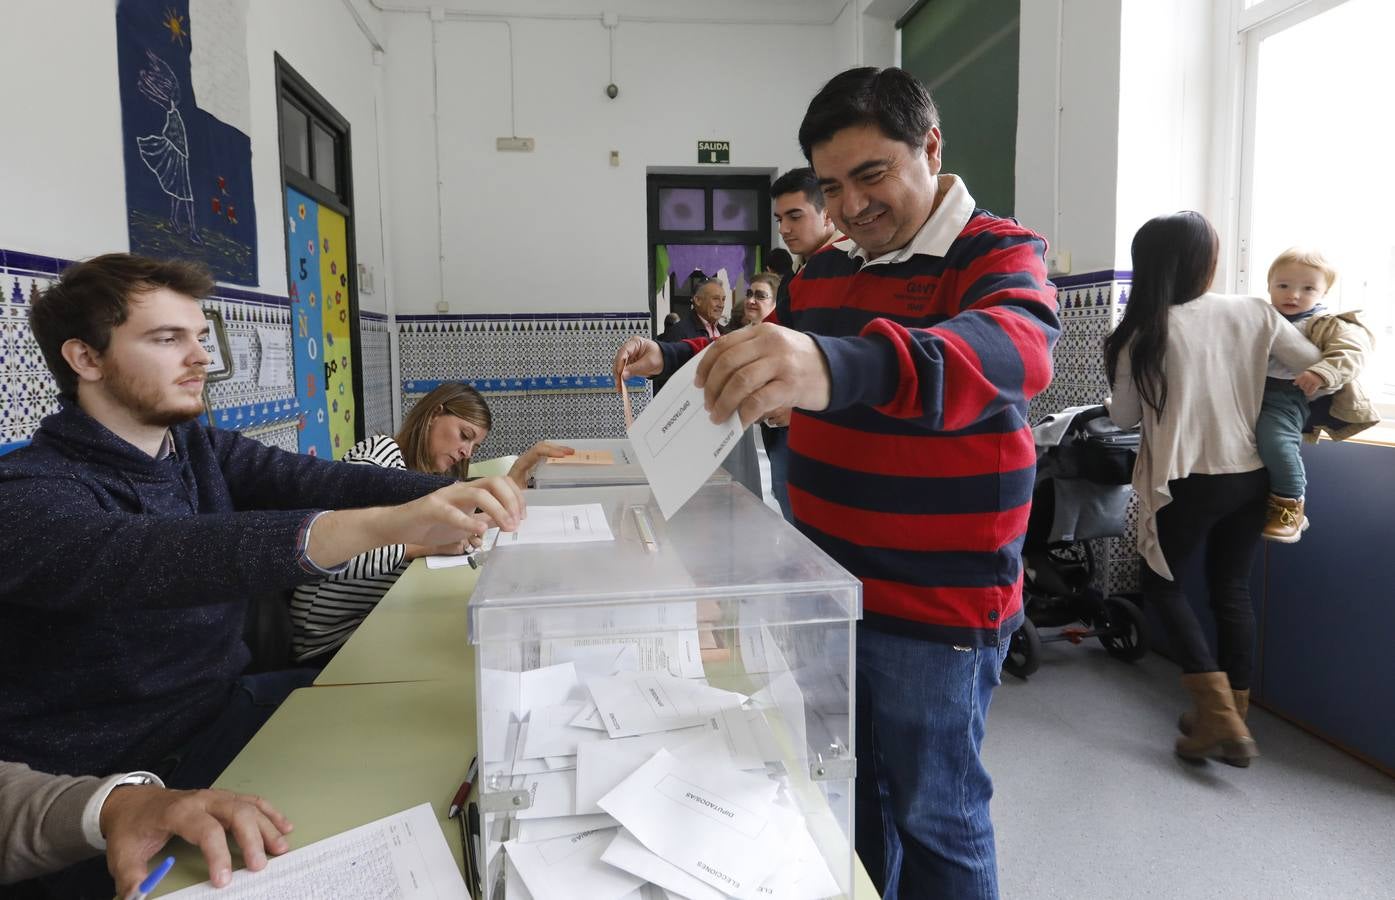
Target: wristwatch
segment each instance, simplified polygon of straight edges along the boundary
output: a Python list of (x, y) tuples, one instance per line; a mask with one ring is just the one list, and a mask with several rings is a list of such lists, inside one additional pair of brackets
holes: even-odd
[(132, 786), (151, 785), (163, 787), (163, 781), (151, 772), (138, 771), (127, 774), (98, 789), (89, 799), (84, 807), (81, 820), (82, 833), (90, 846), (99, 851), (106, 850), (106, 842), (101, 830), (100, 815), (103, 807), (111, 792), (122, 786)]
[(123, 786), (136, 785), (154, 785), (163, 787), (163, 782), (157, 777), (149, 772), (131, 772), (112, 784), (112, 789)]

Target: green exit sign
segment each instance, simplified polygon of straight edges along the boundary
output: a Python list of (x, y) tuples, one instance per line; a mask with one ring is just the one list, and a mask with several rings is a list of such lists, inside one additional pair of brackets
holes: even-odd
[(698, 141), (698, 163), (703, 164), (730, 164), (730, 141)]

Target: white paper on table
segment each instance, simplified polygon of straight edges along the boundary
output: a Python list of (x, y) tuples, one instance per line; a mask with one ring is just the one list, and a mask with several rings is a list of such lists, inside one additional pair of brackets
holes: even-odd
[[(699, 637), (696, 627), (690, 626), (685, 630), (647, 634), (619, 634), (603, 637), (555, 639), (541, 641), (540, 662), (546, 665), (576, 660), (579, 674), (587, 664), (581, 660), (589, 654), (600, 652), (601, 648), (616, 647), (633, 648), (634, 657), (625, 657), (620, 660), (622, 666), (609, 673), (624, 671), (664, 671), (677, 677), (690, 678), (704, 678), (705, 672), (701, 659)], [(631, 623), (617, 622), (611, 624), (627, 628)], [(667, 615), (667, 607), (658, 607)]]
[(592, 900), (618, 900), (644, 883), (643, 879), (602, 862), (601, 855), (614, 836), (616, 829), (600, 829), (569, 836), (531, 843), (509, 842), (504, 846), (507, 856), (522, 877), (534, 900), (571, 900), (582, 897)]
[(703, 726), (675, 731), (661, 732), (585, 745), (578, 752), (575, 808), (578, 814), (600, 813), (598, 801), (632, 774), (662, 748), (683, 759), (702, 759), (704, 754), (710, 754), (712, 759), (721, 759), (723, 764), (730, 764), (720, 737), (713, 735)]
[(604, 507), (599, 503), (564, 506), (529, 506), (527, 514), (514, 532), (500, 532), (497, 537), (496, 549), (532, 544), (550, 544), (613, 541), (614, 536), (606, 518)]
[(567, 756), (547, 756), (542, 758), (549, 771), (568, 770), (574, 770), (576, 767), (576, 755), (571, 755)]
[(598, 829), (615, 828), (619, 824), (605, 812), (581, 815), (526, 820), (517, 822), (515, 840), (526, 843), (552, 839)]
[(233, 872), (231, 884), (219, 890), (206, 883), (177, 891), (168, 896), (186, 900), (252, 900), (266, 896), (333, 897), (354, 900), (389, 896), (412, 900), (468, 900), (468, 892), (430, 804), (423, 804), (269, 859), (266, 868), (257, 873), (244, 869)]
[(726, 894), (710, 886), (648, 850), (626, 830), (622, 828), (606, 848), (601, 858), (606, 863), (691, 900), (725, 900)]
[(742, 694), (711, 687), (700, 681), (677, 678), (660, 672), (639, 672), (590, 679), (586, 683), (610, 736), (616, 738), (688, 727), (706, 722), (707, 718), (721, 709), (740, 706), (746, 699)]
[(704, 392), (693, 384), (699, 362), (710, 347), (697, 354), (668, 379), (664, 390), (649, 403), (628, 431), (634, 450), (665, 520), (671, 518), (708, 479), (738, 442), (743, 432), (738, 414), (734, 413), (723, 423), (713, 424), (704, 405)]
[(498, 527), (486, 529), (481, 545), (468, 553), (457, 555), (432, 555), (426, 557), (426, 565), (428, 569), (438, 569), (456, 567), (467, 565), (472, 557), (479, 563), (480, 554), (492, 549), (500, 532)]
[(773, 802), (778, 785), (771, 779), (730, 769), (724, 771), (686, 761), (662, 750), (598, 802), (648, 849), (707, 884), (742, 900), (755, 896), (761, 884), (789, 858), (788, 836), (801, 817)]
[(426, 557), (425, 567), (433, 570), (460, 567), (468, 564), (471, 557), (470, 555), (431, 555)]

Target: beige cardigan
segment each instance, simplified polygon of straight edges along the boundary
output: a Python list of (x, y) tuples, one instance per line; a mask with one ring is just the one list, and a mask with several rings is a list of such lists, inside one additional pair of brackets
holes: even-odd
[(35, 771), (20, 763), (0, 762), (0, 884), (12, 883), (61, 869), (103, 852), (88, 839), (84, 826), (84, 813), (89, 802), (110, 784), (120, 780), (120, 775), (105, 778), (52, 775)]
[(1140, 505), (1138, 550), (1149, 566), (1162, 577), (1173, 578), (1157, 540), (1156, 513), (1172, 501), (1168, 482), (1195, 474), (1242, 473), (1262, 468), (1255, 437), (1270, 354), (1296, 372), (1315, 366), (1322, 358), (1317, 348), (1263, 298), (1208, 293), (1170, 310), (1168, 342), (1163, 368), (1167, 378), (1168, 394), (1163, 416), (1144, 406), (1133, 384), (1127, 351), (1120, 355), (1112, 397), (1107, 403), (1111, 419), (1123, 428), (1142, 424), (1142, 441), (1132, 480)]

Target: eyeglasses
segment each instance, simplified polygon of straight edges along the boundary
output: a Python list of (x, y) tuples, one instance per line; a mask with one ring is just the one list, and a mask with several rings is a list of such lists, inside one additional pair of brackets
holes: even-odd
[(762, 300), (768, 300), (772, 299), (770, 294), (766, 293), (759, 293), (751, 289), (747, 289), (745, 295), (748, 298), (754, 298)]

